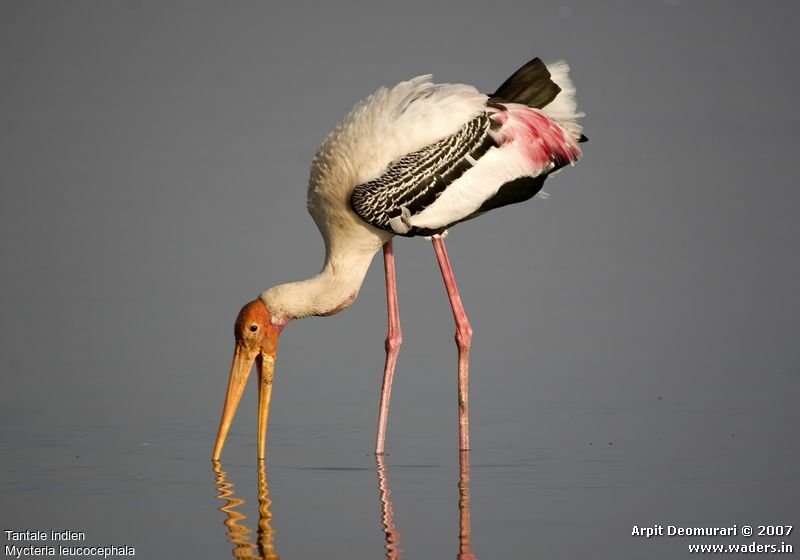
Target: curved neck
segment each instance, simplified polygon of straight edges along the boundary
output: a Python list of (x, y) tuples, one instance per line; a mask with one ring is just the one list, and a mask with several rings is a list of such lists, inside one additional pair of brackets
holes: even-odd
[(309, 279), (276, 286), (262, 293), (260, 298), (273, 315), (291, 318), (299, 318), (309, 316), (326, 316), (334, 314), (348, 307), (356, 298), (376, 249), (368, 251), (353, 250), (342, 252), (328, 253), (324, 267), (320, 273)]

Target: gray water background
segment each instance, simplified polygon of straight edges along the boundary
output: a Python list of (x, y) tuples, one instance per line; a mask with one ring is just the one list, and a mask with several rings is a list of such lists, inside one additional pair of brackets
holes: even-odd
[[(643, 539), (631, 537), (632, 525), (798, 524), (800, 382), (798, 225), (798, 4), (794, 2), (592, 2), (342, 3), (4, 2), (0, 3), (0, 333), (0, 529), (85, 530), (88, 544), (129, 544), (140, 558), (225, 558), (231, 555), (210, 461), (233, 345), (231, 324), (240, 306), (271, 285), (313, 275), (322, 263), (323, 245), (304, 207), (308, 165), (319, 142), (356, 101), (383, 85), (428, 72), (438, 81), (470, 83), (489, 92), (531, 56), (570, 62), (588, 137), (583, 160), (545, 185), (553, 197), (503, 209), (453, 229), (447, 243), (474, 333), (471, 382), (472, 542), (476, 558), (679, 558), (689, 542), (751, 542), (747, 539)], [(296, 321), (282, 335), (270, 425), (267, 464), (276, 548), (283, 558), (382, 558), (383, 544), (373, 446), (385, 333), (384, 285), (378, 257), (354, 306), (336, 317)], [(458, 471), (454, 327), (430, 243), (402, 238), (395, 243), (403, 337), (389, 423), (387, 469), (397, 526), (407, 558), (454, 558), (458, 544)], [(222, 460), (252, 529), (256, 523), (255, 389), (248, 387)]]

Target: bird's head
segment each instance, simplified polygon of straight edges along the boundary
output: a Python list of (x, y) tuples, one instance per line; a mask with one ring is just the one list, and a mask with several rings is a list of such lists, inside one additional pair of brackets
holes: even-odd
[(234, 334), (236, 343), (226, 397), (213, 456), (214, 461), (219, 459), (228, 431), (242, 395), (254, 362), (259, 373), (259, 416), (258, 439), (258, 456), (264, 458), (266, 431), (278, 338), (288, 319), (274, 316), (260, 298), (246, 304), (240, 311), (235, 321)]
[(282, 328), (273, 324), (271, 314), (262, 300), (256, 299), (243, 306), (236, 319), (234, 327), (234, 334), (236, 342), (236, 352), (251, 355), (254, 359), (257, 354), (266, 353), (274, 356), (276, 353), (278, 337)]

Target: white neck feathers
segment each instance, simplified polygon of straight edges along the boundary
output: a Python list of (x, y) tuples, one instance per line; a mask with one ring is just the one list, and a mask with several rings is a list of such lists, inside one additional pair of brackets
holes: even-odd
[(309, 279), (276, 286), (262, 293), (260, 297), (273, 316), (293, 318), (298, 318), (315, 315), (320, 316), (332, 315), (348, 307), (356, 298), (370, 264), (375, 251), (349, 251), (345, 254), (339, 253), (328, 257), (320, 273)]

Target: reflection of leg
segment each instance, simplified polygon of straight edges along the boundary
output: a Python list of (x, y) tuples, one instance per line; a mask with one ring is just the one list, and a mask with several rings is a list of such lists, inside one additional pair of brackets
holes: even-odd
[(455, 337), (458, 348), (458, 390), (460, 450), (469, 450), (468, 403), (468, 376), (469, 354), (472, 336), (472, 329), (463, 307), (455, 281), (443, 237), (433, 237), (432, 241), (451, 305), (456, 324), (456, 333)]
[(400, 325), (397, 298), (394, 257), (392, 239), (384, 245), (384, 260), (386, 281), (388, 316), (388, 334), (385, 342), (386, 354), (385, 368), (382, 388), (376, 442), (376, 454), (384, 453), (385, 436), (388, 418), (388, 413), (393, 377), (400, 347), (402, 343), (402, 333)]
[(469, 451), (460, 451), (460, 458), (459, 497), (459, 511), (460, 515), (459, 524), (459, 553), (457, 557), (458, 560), (474, 560), (474, 556), (471, 548), (471, 531), (469, 482), (470, 478)]
[(270, 509), (271, 503), (268, 486), (266, 472), (266, 466), (263, 459), (259, 459), (257, 468), (258, 478), (259, 525), (258, 526), (258, 543), (261, 556), (264, 560), (281, 560), (274, 547), (275, 532), (271, 525), (272, 515)]
[(385, 463), (383, 455), (377, 455), (376, 459), (379, 487), (381, 507), (381, 520), (385, 536), (385, 540), (386, 556), (387, 560), (396, 560), (402, 558), (402, 550), (399, 545), (400, 533), (397, 531), (393, 522), (393, 510), (388, 483)]

